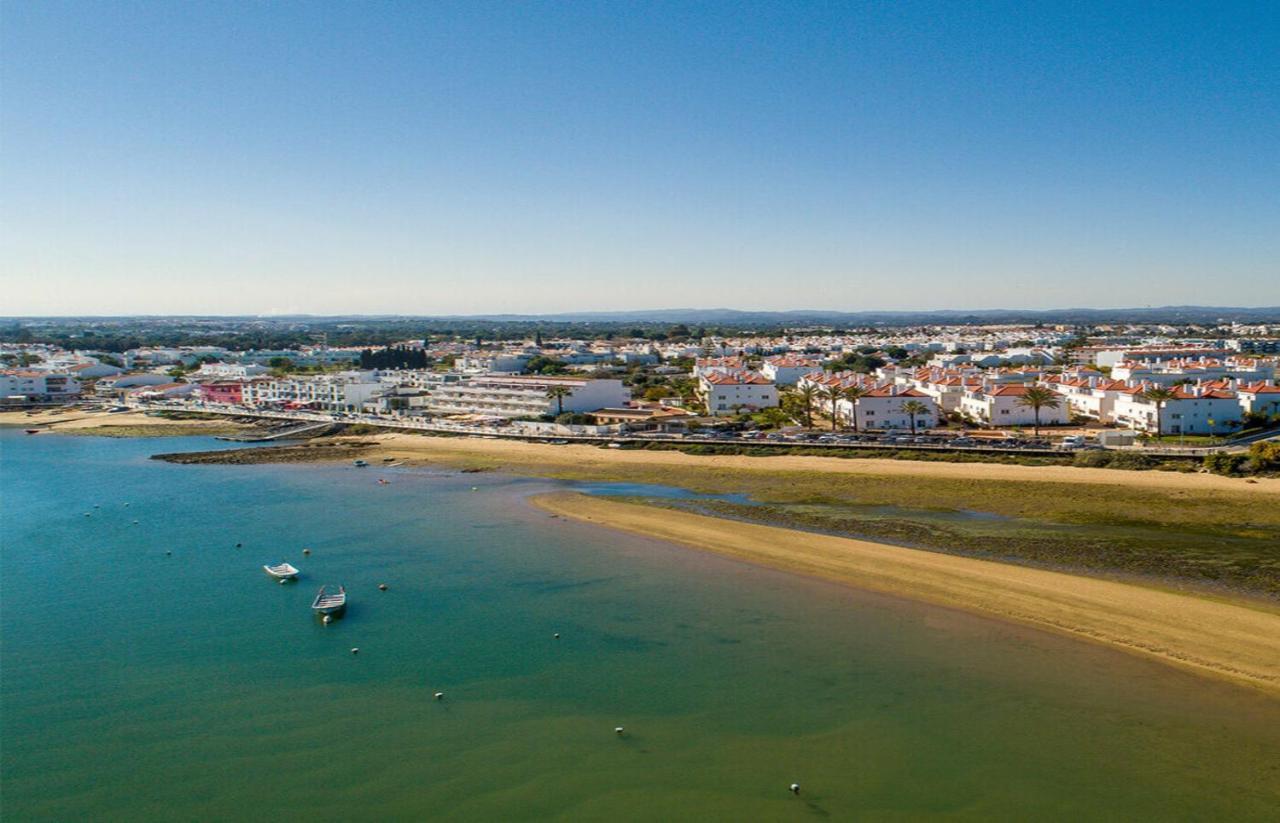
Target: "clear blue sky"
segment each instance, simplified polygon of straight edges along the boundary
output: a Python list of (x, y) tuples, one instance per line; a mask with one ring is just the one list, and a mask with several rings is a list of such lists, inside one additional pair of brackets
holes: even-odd
[(0, 314), (101, 313), (472, 313), (709, 306), (831, 309), (1280, 304), (1280, 3), (937, 2), (851, 3), (149, 3), (8, 1), (0, 5), (0, 272)]

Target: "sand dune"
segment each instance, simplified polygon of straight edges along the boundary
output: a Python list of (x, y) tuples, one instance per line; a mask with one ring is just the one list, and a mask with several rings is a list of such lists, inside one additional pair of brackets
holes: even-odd
[(534, 504), (555, 514), (681, 544), (784, 570), (1021, 622), (1101, 642), (1208, 675), (1227, 678), (1280, 695), (1280, 611), (1260, 604), (1231, 602), (1159, 590), (1130, 584), (855, 540), (732, 521), (566, 492), (534, 497)]

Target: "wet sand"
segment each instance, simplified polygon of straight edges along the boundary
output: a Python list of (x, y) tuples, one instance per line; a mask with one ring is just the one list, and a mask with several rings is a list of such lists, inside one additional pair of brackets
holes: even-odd
[(39, 412), (33, 415), (17, 411), (0, 412), (0, 425), (40, 429), (45, 432), (120, 436), (188, 436), (229, 434), (241, 431), (247, 427), (228, 418), (216, 419), (173, 419), (149, 416), (141, 412), (123, 412), (114, 414), (102, 411), (86, 411), (73, 409), (68, 411), (52, 410)]
[(531, 463), (579, 468), (594, 466), (643, 466), (669, 468), (674, 472), (685, 466), (768, 472), (818, 472), (859, 477), (924, 477), (955, 480), (1029, 481), (1092, 485), (1116, 485), (1172, 491), (1225, 490), (1280, 498), (1280, 478), (1259, 478), (1255, 483), (1211, 474), (1045, 466), (1029, 466), (983, 463), (956, 463), (867, 458), (845, 459), (833, 457), (781, 455), (765, 457), (738, 455), (692, 455), (681, 452), (602, 448), (576, 444), (559, 446), (510, 440), (426, 437), (410, 434), (378, 435), (378, 454), (407, 460), (457, 458), (486, 459), (497, 461), (495, 467)]
[(1019, 622), (1114, 646), (1202, 674), (1228, 679), (1280, 696), (1280, 610), (1264, 604), (1212, 599), (1118, 582), (855, 540), (732, 521), (565, 492), (534, 497), (532, 503), (553, 514), (652, 537), (783, 570)]

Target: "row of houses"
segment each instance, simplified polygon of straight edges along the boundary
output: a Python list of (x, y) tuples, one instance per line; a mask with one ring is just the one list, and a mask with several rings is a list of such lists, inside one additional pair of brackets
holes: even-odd
[[(257, 409), (309, 409), (333, 413), (382, 412), (447, 416), (464, 415), (507, 419), (587, 412), (608, 407), (623, 407), (631, 397), (621, 380), (550, 376), (527, 376), (500, 374), (470, 376), (404, 372), (352, 371), (306, 377), (215, 380), (190, 385), (204, 402)], [(169, 386), (140, 389), (137, 397), (147, 399), (159, 392), (169, 396)]]
[[(1161, 434), (1217, 434), (1237, 428), (1246, 414), (1274, 415), (1280, 413), (1280, 387), (1272, 380), (1245, 382), (1229, 378), (1170, 386), (1147, 380), (1119, 380), (1097, 375), (1076, 375), (1047, 376), (1044, 382), (1063, 396), (1065, 405), (1072, 415), (1155, 434), (1158, 426)], [(1157, 389), (1170, 393), (1163, 400), (1163, 393), (1152, 394)]]

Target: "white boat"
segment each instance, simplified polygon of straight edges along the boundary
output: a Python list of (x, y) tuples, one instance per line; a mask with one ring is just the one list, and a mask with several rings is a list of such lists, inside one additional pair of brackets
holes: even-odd
[(312, 608), (315, 613), (326, 616), (338, 613), (345, 609), (346, 601), (345, 589), (338, 585), (336, 593), (328, 591), (327, 587), (322, 586), (313, 601)]
[(275, 565), (264, 565), (263, 567), (267, 574), (279, 580), (289, 580), (297, 577), (299, 570), (287, 562), (283, 562)]

